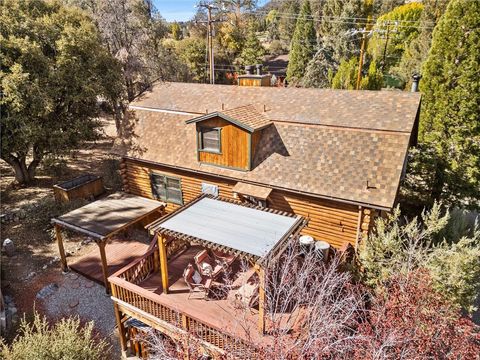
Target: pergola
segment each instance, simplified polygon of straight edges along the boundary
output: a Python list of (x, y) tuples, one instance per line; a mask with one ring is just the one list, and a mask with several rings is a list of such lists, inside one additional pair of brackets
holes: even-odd
[(69, 229), (92, 237), (99, 247), (104, 281), (107, 292), (109, 294), (108, 277), (108, 267), (105, 248), (108, 239), (119, 232), (140, 221), (156, 213), (162, 214), (165, 204), (161, 202), (125, 193), (115, 193), (106, 197), (93, 202), (51, 220), (54, 225), (61, 261), (61, 267), (64, 272), (69, 270), (66, 258), (61, 230), (61, 228)]
[(147, 226), (151, 234), (156, 234), (160, 256), (160, 266), (163, 291), (168, 294), (169, 285), (167, 261), (167, 245), (171, 239), (177, 239), (185, 241), (191, 244), (200, 245), (206, 248), (237, 255), (249, 261), (259, 276), (259, 329), (263, 334), (265, 327), (265, 267), (268, 261), (276, 258), (283, 253), (292, 240), (299, 235), (307, 221), (304, 217), (284, 212), (243, 203), (233, 200), (207, 195), (203, 195), (181, 208)]

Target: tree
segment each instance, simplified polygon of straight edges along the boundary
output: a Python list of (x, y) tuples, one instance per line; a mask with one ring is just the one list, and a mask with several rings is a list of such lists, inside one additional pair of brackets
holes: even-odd
[[(305, 86), (311, 86), (330, 87), (333, 76), (337, 71), (339, 64), (357, 54), (360, 48), (360, 37), (352, 33), (359, 27), (364, 27), (364, 24), (357, 24), (354, 19), (365, 17), (372, 6), (364, 6), (363, 0), (348, 0), (344, 1), (332, 0), (326, 0), (323, 5), (317, 7), (317, 15), (321, 20), (318, 28), (320, 49), (315, 56), (317, 60), (309, 62), (306, 72), (309, 76), (305, 82)], [(316, 80), (311, 76), (315, 74), (321, 75), (320, 80)]]
[(399, 65), (391, 70), (406, 84), (406, 88), (409, 87), (412, 75), (421, 73), (422, 66), (427, 57), (431, 44), (433, 30), (434, 28), (445, 11), (449, 0), (424, 0), (422, 3), (424, 6), (419, 23), (419, 35), (409, 43), (404, 52), (400, 61)]
[[(395, 8), (390, 12), (379, 17), (373, 29), (374, 33), (368, 45), (368, 52), (376, 61), (382, 65), (382, 69), (386, 72), (392, 67), (398, 64), (405, 50), (414, 39), (418, 36), (420, 19), (423, 9), (423, 4), (416, 2), (412, 2)], [(388, 44), (387, 41), (387, 32), (388, 34)]]
[(252, 21), (249, 25), (248, 30), (247, 37), (240, 56), (240, 60), (242, 65), (251, 65), (263, 62), (263, 57), (265, 54), (265, 50), (258, 39), (255, 29), (255, 25)]
[(173, 39), (178, 40), (180, 40), (182, 36), (182, 33), (180, 25), (179, 25), (176, 21), (171, 24), (170, 29)]
[[(448, 210), (443, 212), (439, 204), (434, 204), (431, 210), (422, 213), (421, 219), (415, 218), (410, 221), (402, 220), (399, 207), (391, 214), (384, 218), (377, 219), (375, 223), (375, 232), (362, 242), (358, 252), (358, 259), (363, 270), (361, 275), (364, 282), (373, 288), (382, 289), (389, 280), (397, 274), (408, 277), (411, 272), (420, 269), (427, 269), (432, 280), (434, 288), (444, 295), (451, 303), (470, 312), (475, 310), (475, 299), (480, 290), (480, 232), (477, 224), (465, 223), (465, 214), (457, 212), (452, 216)], [(463, 223), (462, 227), (457, 226)]]
[(99, 109), (97, 102), (100, 96), (106, 99), (116, 99), (122, 90), (119, 64), (102, 48), (99, 36), (91, 19), (78, 9), (64, 6), (57, 2), (46, 2), (39, 0), (18, 1), (7, 0), (2, 3), (0, 48), (2, 48), (1, 85), (3, 96), (1, 100), (1, 158), (9, 164), (15, 172), (16, 181), (21, 184), (27, 184), (33, 180), (37, 168), (46, 155), (58, 155), (76, 147), (84, 141), (96, 139), (100, 123), (96, 119)]
[[(331, 82), (334, 89), (345, 89), (352, 90), (356, 88), (358, 69), (358, 57), (352, 57), (349, 61), (344, 60), (341, 62), (337, 72), (333, 77)], [(372, 60), (368, 68), (368, 73), (361, 78), (360, 89), (369, 90), (381, 90), (383, 83), (383, 74), (378, 70), (376, 62)]]
[(281, 40), (286, 44), (290, 44), (295, 30), (296, 24), (296, 19), (299, 13), (300, 9), (300, 0), (286, 0), (281, 3), (279, 10), (280, 14), (289, 14), (287, 15), (280, 16), (279, 25), (279, 35)]
[(303, 76), (307, 65), (315, 54), (316, 48), (316, 35), (309, 0), (305, 0), (302, 6), (296, 25), (295, 30), (290, 47), (289, 63), (287, 69), (287, 78), (289, 82), (294, 83), (299, 82)]
[(99, 341), (93, 337), (93, 322), (87, 323), (86, 326), (81, 326), (79, 318), (74, 318), (62, 319), (51, 327), (46, 318), (41, 316), (35, 311), (33, 323), (29, 323), (23, 318), (18, 335), (13, 341), (11, 345), (7, 345), (0, 337), (0, 358), (7, 360), (28, 360), (32, 359), (41, 360), (48, 360), (52, 359), (61, 360), (80, 360), (85, 359), (98, 360), (105, 359), (105, 355), (110, 349), (105, 340)]
[(305, 87), (326, 88), (330, 87), (332, 76), (333, 78), (333, 73), (330, 66), (333, 62), (333, 54), (331, 49), (324, 48), (320, 48), (312, 59), (307, 66), (305, 74), (301, 81), (301, 85)]
[(269, 12), (265, 18), (265, 20), (267, 28), (267, 32), (268, 40), (271, 41), (278, 40), (280, 39), (279, 24), (279, 15), (277, 10), (274, 9)]
[(480, 334), (471, 319), (462, 316), (460, 312), (439, 292), (435, 291), (432, 281), (428, 274), (420, 269), (406, 275), (398, 274), (391, 277), (381, 295), (373, 297), (366, 321), (362, 322), (358, 329), (354, 353), (350, 358), (356, 359), (475, 359), (480, 351)]
[(480, 94), (479, 68), (480, 40), (480, 2), (455, 0), (450, 2), (445, 13), (434, 30), (432, 44), (428, 57), (423, 67), (423, 80), (422, 89), (424, 93), (420, 126), (420, 143), (432, 149), (434, 172), (426, 190), (430, 199), (441, 199), (445, 202), (479, 207), (480, 189), (480, 118), (479, 114)]
[[(322, 19), (318, 30), (321, 46), (332, 49), (333, 55), (333, 59), (338, 65), (343, 59), (348, 59), (359, 53), (361, 37), (352, 33), (352, 31), (365, 26), (365, 21), (353, 20), (358, 19), (366, 18), (371, 9), (371, 5), (365, 6), (364, 0), (325, 0), (324, 5), (320, 8), (321, 13), (317, 15)], [(333, 66), (331, 70), (337, 70)]]
[(191, 76), (191, 80), (195, 81), (200, 82), (204, 81), (206, 75), (205, 58), (205, 52), (206, 46), (205, 41), (206, 40), (192, 37), (189, 37), (179, 41), (175, 45), (175, 49), (178, 55), (187, 66), (189, 70)]

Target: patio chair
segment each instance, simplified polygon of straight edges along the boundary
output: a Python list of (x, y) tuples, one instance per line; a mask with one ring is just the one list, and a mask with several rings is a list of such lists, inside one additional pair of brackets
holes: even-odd
[(211, 250), (212, 253), (217, 262), (221, 264), (224, 268), (227, 268), (231, 266), (236, 259), (236, 256), (217, 250)]
[(190, 262), (185, 269), (183, 275), (183, 277), (189, 288), (189, 293), (188, 300), (194, 294), (201, 294), (203, 299), (208, 300), (208, 296), (212, 283), (212, 278), (204, 277), (194, 269), (194, 267)]
[(259, 283), (252, 284), (250, 283), (246, 283), (237, 290), (235, 294), (235, 302), (234, 306), (237, 308), (251, 308), (255, 307), (258, 303), (259, 297)]
[(203, 250), (195, 255), (194, 259), (198, 269), (201, 275), (209, 277), (215, 279), (222, 273), (223, 269), (221, 265), (217, 263), (211, 258), (206, 250)]

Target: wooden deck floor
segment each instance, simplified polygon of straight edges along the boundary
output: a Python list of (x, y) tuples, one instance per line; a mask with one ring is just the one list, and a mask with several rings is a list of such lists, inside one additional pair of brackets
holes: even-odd
[[(192, 246), (180, 255), (169, 262), (168, 266), (170, 287), (168, 295), (164, 293), (162, 287), (160, 274), (154, 274), (149, 277), (137, 285), (155, 294), (159, 302), (171, 308), (184, 313), (200, 321), (213, 326), (221, 330), (241, 337), (245, 339), (250, 336), (254, 338), (259, 334), (257, 326), (258, 316), (258, 309), (239, 309), (235, 308), (231, 293), (219, 300), (211, 299), (205, 300), (197, 294), (192, 295), (189, 299), (189, 289), (183, 278), (183, 272), (188, 263), (194, 263), (193, 258), (202, 248), (200, 247)], [(219, 278), (219, 283), (223, 280)], [(237, 279), (236, 284), (240, 283)], [(229, 290), (232, 292), (237, 290)]]
[[(106, 246), (106, 253), (108, 268), (108, 272), (109, 276), (113, 274), (130, 263), (138, 257), (143, 255), (147, 251), (148, 245), (142, 242), (135, 240), (112, 239)], [(92, 280), (101, 284), (104, 284), (103, 274), (99, 248), (95, 245), (95, 249), (91, 252), (81, 257), (77, 260), (69, 265), (70, 269)]]

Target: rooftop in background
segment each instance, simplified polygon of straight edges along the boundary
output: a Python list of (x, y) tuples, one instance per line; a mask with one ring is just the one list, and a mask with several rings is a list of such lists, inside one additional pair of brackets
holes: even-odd
[(160, 83), (131, 103), (134, 106), (202, 114), (231, 109), (251, 104), (269, 120), (287, 122), (390, 131), (411, 133), (420, 101), (420, 93), (415, 93), (396, 91), (357, 91), (321, 89), (263, 87), (245, 87), (226, 85), (216, 85), (185, 83)]

